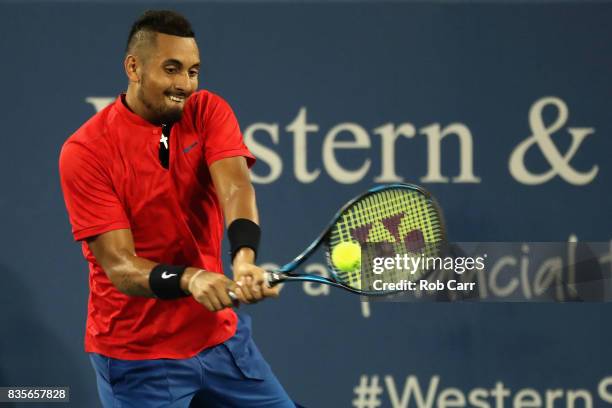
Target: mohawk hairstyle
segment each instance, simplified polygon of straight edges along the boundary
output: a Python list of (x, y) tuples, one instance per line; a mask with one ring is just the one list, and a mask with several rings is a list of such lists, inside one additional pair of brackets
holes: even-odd
[(130, 52), (138, 43), (144, 40), (152, 41), (155, 37), (150, 34), (159, 33), (183, 37), (194, 38), (195, 36), (190, 23), (185, 17), (178, 13), (170, 10), (147, 10), (135, 21), (130, 30), (126, 47), (126, 52)]

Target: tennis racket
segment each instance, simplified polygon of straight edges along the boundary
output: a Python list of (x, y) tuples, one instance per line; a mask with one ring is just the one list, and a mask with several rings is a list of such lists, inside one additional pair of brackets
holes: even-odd
[[(384, 295), (392, 292), (373, 290), (362, 283), (374, 276), (369, 264), (374, 254), (369, 252), (367, 248), (378, 248), (382, 245), (392, 249), (392, 253), (407, 253), (417, 256), (439, 256), (446, 241), (446, 235), (441, 212), (434, 198), (424, 189), (415, 185), (398, 183), (378, 186), (371, 189), (347, 202), (335, 215), (318, 237), (301, 253), (290, 262), (275, 270), (267, 273), (266, 279), (269, 287), (284, 282), (307, 281), (325, 284), (340, 288), (356, 294), (369, 296)], [(358, 243), (362, 249), (361, 267), (350, 271), (338, 269), (332, 262), (332, 252), (337, 245), (347, 242)], [(325, 248), (326, 258), (330, 277), (325, 277), (312, 274), (295, 272), (321, 245)], [(415, 280), (423, 277), (431, 271), (421, 270), (417, 273), (408, 274), (399, 270), (394, 278)]]

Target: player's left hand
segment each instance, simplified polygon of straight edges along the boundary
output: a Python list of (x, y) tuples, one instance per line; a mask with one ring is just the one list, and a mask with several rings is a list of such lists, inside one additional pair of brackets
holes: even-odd
[(237, 294), (239, 300), (243, 303), (255, 303), (267, 297), (279, 297), (279, 287), (274, 287), (270, 288), (267, 284), (265, 277), (266, 271), (263, 269), (251, 263), (245, 262), (234, 262), (233, 268), (234, 280), (241, 290)]

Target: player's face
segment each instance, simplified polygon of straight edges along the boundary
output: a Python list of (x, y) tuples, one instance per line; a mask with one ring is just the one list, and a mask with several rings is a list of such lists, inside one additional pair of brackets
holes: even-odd
[(195, 39), (156, 33), (156, 44), (152, 48), (143, 67), (140, 83), (138, 89), (137, 96), (140, 101), (147, 109), (152, 122), (159, 124), (176, 122), (181, 118), (186, 100), (198, 87), (198, 77), (200, 66), (199, 53)]

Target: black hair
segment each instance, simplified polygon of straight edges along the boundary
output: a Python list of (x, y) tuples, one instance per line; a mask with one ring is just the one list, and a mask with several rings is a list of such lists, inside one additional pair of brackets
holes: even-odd
[(183, 16), (175, 11), (167, 10), (147, 10), (133, 23), (128, 38), (126, 49), (127, 53), (141, 40), (147, 40), (151, 41), (155, 38), (149, 34), (156, 33), (160, 33), (183, 37), (194, 38), (195, 35), (189, 21)]

